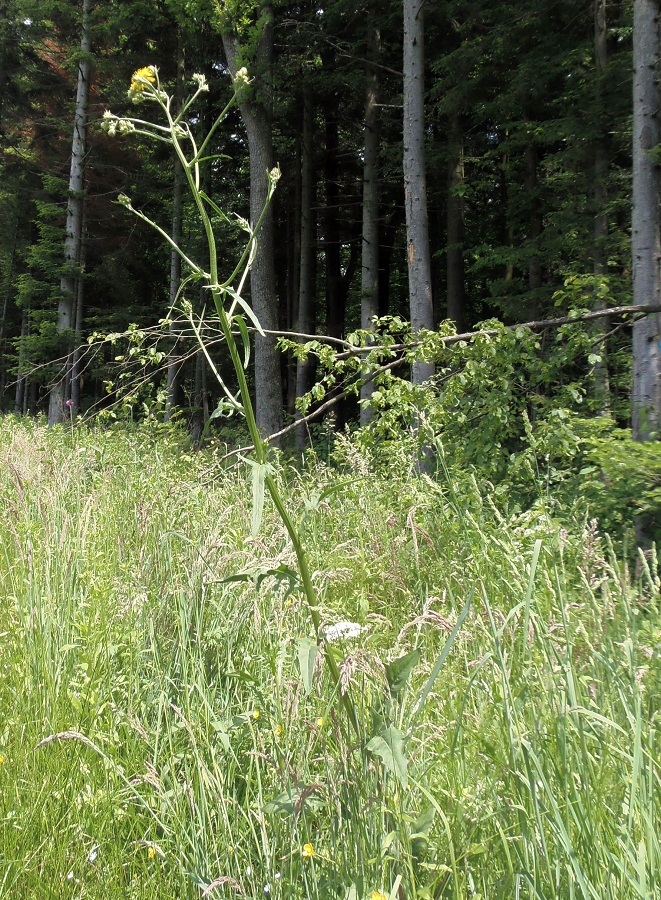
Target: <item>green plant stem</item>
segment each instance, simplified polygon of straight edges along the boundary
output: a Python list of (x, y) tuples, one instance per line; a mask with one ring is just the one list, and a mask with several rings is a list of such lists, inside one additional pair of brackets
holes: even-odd
[[(244, 416), (253, 445), (257, 464), (264, 467), (267, 463), (267, 445), (258, 428), (243, 364), (232, 331), (230, 319), (222, 302), (223, 286), (219, 286), (216, 241), (212, 226), (199, 189), (197, 171), (199, 155), (208, 143), (208, 136), (192, 160), (188, 160), (179, 142), (176, 126), (167, 105), (161, 103), (170, 124), (173, 146), (182, 166), (204, 227), (208, 245), (210, 285), (214, 304), (238, 382)], [(321, 623), (306, 555), (298, 530), (284, 503), (273, 476), (267, 472), (265, 478), (265, 485), (291, 540), (296, 557), (301, 583), (316, 636), (319, 640)], [(360, 730), (355, 707), (349, 695), (341, 690), (340, 673), (330, 647), (324, 642), (324, 654), (334, 687), (358, 739), (360, 739)], [(266, 207), (262, 212), (241, 262), (245, 259), (264, 216), (274, 190), (271, 183)], [(219, 123), (220, 116), (214, 124), (213, 131)], [(226, 114), (229, 104), (221, 115)]]

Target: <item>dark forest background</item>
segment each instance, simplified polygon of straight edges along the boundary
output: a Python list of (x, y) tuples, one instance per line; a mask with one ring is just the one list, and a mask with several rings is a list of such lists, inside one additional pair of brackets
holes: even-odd
[[(88, 4), (91, 52), (81, 54), (82, 3), (3, 0), (0, 16), (0, 405), (4, 410), (27, 414), (47, 411), (49, 389), (61, 371), (53, 362), (94, 334), (123, 333), (131, 323), (150, 327), (167, 315), (172, 295), (170, 250), (160, 237), (114, 202), (120, 192), (168, 231), (180, 227), (182, 247), (193, 256), (202, 243), (189, 199), (178, 200), (172, 150), (129, 135), (119, 140), (101, 129), (104, 111), (135, 113), (126, 95), (133, 71), (154, 64), (169, 93), (187, 90), (192, 73), (205, 73), (211, 88), (191, 123), (201, 136), (233, 91), (222, 39), (230, 21), (263, 108), (282, 175), (274, 201), (274, 265), (279, 329), (342, 337), (360, 325), (364, 287), (364, 188), (367, 132), (377, 135), (377, 314), (409, 318), (402, 152), (402, 11), (400, 2), (364, 2), (227, 4), (136, 0)], [(427, 192), (434, 324), (451, 319), (460, 333), (493, 316), (508, 324), (559, 316), (573, 309), (630, 303), (632, 8), (631, 2), (439, 0), (425, 4), (425, 113)], [(66, 335), (58, 327), (57, 311), (67, 273), (64, 250), (76, 83), (83, 59), (90, 63), (84, 174), (84, 227), (75, 280), (77, 317)], [(592, 377), (587, 403), (625, 425), (629, 418), (630, 334), (610, 323), (599, 332), (597, 352), (571, 372), (571, 381)], [(228, 215), (248, 216), (250, 176), (245, 126), (239, 109), (233, 109), (215, 137), (204, 187)], [(217, 387), (205, 376), (203, 357), (181, 337), (175, 353), (190, 357), (172, 373), (172, 347), (169, 391), (166, 362), (143, 382), (141, 397), (200, 422), (215, 407)], [(116, 346), (105, 343), (73, 372), (75, 412), (92, 411), (117, 399)], [(297, 389), (295, 361), (282, 360), (282, 409), (292, 416)], [(256, 44), (266, 13), (272, 18), (273, 51), (268, 70), (258, 68)], [(230, 272), (240, 252), (242, 232), (226, 227), (221, 244), (221, 267)], [(358, 415), (356, 402), (336, 406), (338, 425)], [(310, 291), (301, 329), (302, 258)]]

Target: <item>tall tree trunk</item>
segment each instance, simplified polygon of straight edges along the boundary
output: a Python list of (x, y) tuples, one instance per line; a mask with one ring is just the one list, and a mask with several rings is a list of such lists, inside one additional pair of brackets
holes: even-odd
[[(661, 304), (661, 244), (659, 202), (661, 179), (658, 165), (650, 158), (649, 151), (661, 143), (661, 129), (659, 118), (661, 95), (658, 77), (660, 50), (659, 26), (660, 0), (634, 0), (633, 179), (632, 250), (633, 304)], [(634, 438), (641, 441), (659, 437), (661, 393), (660, 387), (661, 369), (659, 356), (660, 318), (657, 312), (637, 320), (633, 327), (633, 371), (632, 426)]]
[(449, 154), (447, 176), (447, 188), (448, 192), (447, 207), (447, 318), (455, 322), (458, 334), (465, 330), (466, 321), (465, 310), (465, 287), (464, 242), (465, 233), (464, 216), (464, 204), (462, 190), (464, 179), (464, 160), (463, 137), (459, 123), (456, 117), (450, 122), (449, 135)]
[[(181, 405), (181, 376), (183, 365), (181, 361), (180, 330), (174, 323), (169, 326), (171, 343), (167, 366), (167, 391), (165, 415), (165, 421), (169, 420), (174, 410)], [(179, 159), (175, 154), (174, 163), (173, 203), (171, 230), (172, 241), (179, 246), (181, 242), (183, 221), (184, 171)], [(169, 301), (171, 314), (176, 317), (175, 305), (181, 281), (181, 256), (172, 248), (170, 262)], [(176, 103), (178, 112), (182, 107), (184, 91), (185, 59), (182, 31), (179, 27), (177, 57)]]
[[(254, 53), (255, 70), (251, 73), (259, 83), (254, 93), (243, 92), (239, 98), (239, 107), (247, 134), (250, 160), (250, 209), (251, 225), (255, 226), (265, 207), (268, 195), (268, 175), (273, 165), (271, 111), (273, 48), (273, 14), (269, 4), (263, 4), (261, 11), (261, 30)], [(257, 335), (255, 341), (255, 379), (256, 399), (255, 410), (258, 427), (265, 436), (281, 430), (283, 397), (280, 358), (274, 337)], [(273, 208), (267, 210), (257, 237), (257, 248), (250, 274), (252, 308), (264, 330), (277, 331), (279, 326), (278, 307), (275, 285)], [(222, 39), (231, 75), (235, 76), (241, 49), (236, 33), (223, 30)]]
[[(374, 66), (368, 71), (365, 107), (364, 136), (362, 250), (361, 305), (361, 328), (366, 329), (373, 329), (372, 319), (378, 315), (379, 263), (379, 111), (378, 103), (379, 87), (378, 69)], [(362, 425), (367, 424), (374, 413), (368, 403), (375, 389), (375, 383), (371, 381), (361, 387), (360, 396), (362, 403), (360, 409), (360, 421)], [(369, 42), (371, 54), (376, 59), (380, 48), (380, 32), (374, 25), (370, 30)]]
[[(74, 327), (76, 287), (79, 276), (80, 254), (82, 240), (85, 169), (86, 135), (91, 64), (90, 56), (91, 52), (90, 17), (93, 0), (83, 0), (80, 48), (69, 183), (64, 254), (65, 269), (60, 284), (60, 297), (57, 313), (57, 332), (63, 335), (69, 335)], [(71, 340), (69, 336), (65, 341), (67, 350), (67, 360), (50, 394), (48, 420), (49, 425), (64, 422), (66, 415), (66, 401), (69, 390), (68, 378), (71, 370)]]
[[(315, 198), (315, 185), (313, 156), (314, 122), (313, 94), (309, 84), (303, 84), (303, 121), (301, 147), (301, 180), (300, 241), (300, 265), (297, 330), (309, 334), (313, 332), (314, 324), (315, 289), (315, 223), (313, 209)], [(311, 359), (297, 361), (296, 382), (296, 396), (301, 397), (311, 388), (312, 363)], [(306, 445), (306, 428), (300, 425), (296, 430), (296, 440), (298, 449), (302, 451)]]
[(80, 405), (81, 383), (81, 374), (80, 370), (82, 329), (84, 312), (86, 255), (87, 247), (86, 237), (85, 206), (83, 212), (83, 220), (80, 251), (79, 266), (80, 271), (76, 286), (75, 318), (74, 329), (74, 345), (72, 354), (71, 375), (71, 400), (70, 415), (75, 418), (79, 411)]
[[(425, 159), (424, 98), (424, 0), (403, 0), (404, 36), (403, 57), (403, 153), (410, 315), (412, 328), (415, 333), (424, 328), (431, 330), (434, 324), (433, 315)], [(420, 385), (433, 375), (434, 367), (432, 363), (418, 361), (412, 365), (412, 382)]]
[[(594, 248), (593, 269), (595, 276), (606, 276), (608, 271), (607, 254), (607, 240), (609, 228), (607, 208), (608, 151), (606, 135), (607, 131), (604, 98), (604, 89), (608, 59), (607, 44), (607, 17), (606, 10), (607, 0), (594, 0), (595, 97), (595, 110), (599, 133), (594, 145), (594, 207), (595, 213), (593, 229)], [(607, 416), (610, 412), (610, 397), (609, 376), (605, 336), (609, 329), (607, 318), (595, 326), (595, 337), (601, 338), (600, 352), (601, 360), (595, 367), (595, 391), (601, 414)], [(603, 309), (603, 302), (597, 293), (595, 309)]]
[(192, 420), (191, 439), (194, 446), (199, 448), (202, 436), (209, 418), (209, 409), (207, 387), (206, 359), (202, 349), (198, 349), (195, 354), (194, 396), (193, 401), (194, 412)]
[(333, 95), (326, 103), (325, 112), (325, 142), (324, 165), (325, 205), (323, 220), (324, 251), (326, 280), (326, 304), (327, 316), (326, 327), (328, 335), (339, 338), (343, 335), (345, 320), (345, 297), (342, 288), (342, 269), (341, 236), (339, 220), (340, 191), (339, 186), (339, 129), (338, 125), (339, 99), (337, 95)]
[[(285, 326), (287, 331), (297, 331), (299, 312), (301, 256), (302, 157), (302, 150), (305, 109), (305, 100), (300, 96), (300, 116), (295, 143), (295, 160), (289, 180), (289, 194), (283, 209), (286, 225), (286, 278), (285, 282), (286, 310)], [(295, 416), (296, 388), (298, 362), (293, 354), (286, 354), (286, 408), (288, 415)]]

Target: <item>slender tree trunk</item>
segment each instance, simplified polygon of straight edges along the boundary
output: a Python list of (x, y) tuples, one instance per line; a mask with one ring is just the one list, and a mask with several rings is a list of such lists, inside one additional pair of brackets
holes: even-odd
[(329, 335), (338, 338), (342, 337), (345, 320), (345, 299), (341, 284), (342, 272), (341, 235), (339, 221), (340, 192), (339, 187), (339, 130), (338, 126), (339, 100), (338, 96), (332, 96), (326, 104), (325, 113), (325, 146), (324, 161), (325, 207), (323, 219), (324, 253), (325, 260), (327, 321), (326, 328)]
[[(315, 198), (315, 187), (313, 153), (314, 127), (314, 111), (312, 90), (308, 84), (303, 85), (303, 121), (301, 147), (301, 200), (300, 223), (300, 265), (297, 330), (303, 333), (313, 333), (314, 323), (315, 289), (315, 223), (313, 209)], [(312, 360), (298, 360), (296, 375), (296, 397), (302, 397), (311, 388)], [(306, 445), (306, 426), (299, 426), (296, 430), (296, 440), (298, 449), (302, 451)]]
[(447, 211), (447, 318), (455, 322), (458, 334), (464, 332), (466, 324), (465, 307), (465, 294), (464, 239), (465, 235), (464, 216), (464, 204), (462, 190), (464, 179), (464, 160), (463, 137), (458, 120), (454, 118), (450, 123), (449, 134), (449, 155), (447, 177), (447, 188), (448, 192)]
[[(255, 70), (252, 74), (258, 79), (258, 85), (252, 95), (245, 92), (239, 99), (239, 106), (247, 134), (250, 160), (250, 222), (255, 226), (265, 207), (268, 195), (268, 174), (273, 166), (271, 112), (271, 89), (273, 54), (273, 16), (269, 3), (262, 6), (262, 29), (255, 52)], [(274, 337), (257, 335), (255, 342), (255, 377), (256, 399), (255, 410), (258, 427), (265, 436), (281, 430), (283, 397), (280, 359)], [(277, 331), (279, 326), (278, 307), (275, 285), (273, 208), (269, 207), (257, 236), (257, 248), (250, 275), (252, 307), (264, 330)], [(224, 30), (222, 39), (230, 71), (235, 76), (241, 47), (235, 34)]]
[(81, 374), (80, 370), (81, 352), (82, 329), (84, 313), (86, 255), (87, 246), (86, 237), (85, 210), (83, 208), (83, 221), (79, 265), (80, 271), (76, 286), (75, 320), (74, 329), (74, 346), (72, 355), (71, 374), (71, 402), (70, 415), (75, 418), (79, 411), (80, 405), (81, 383)]
[[(302, 150), (305, 109), (305, 100), (300, 97), (300, 120), (295, 143), (295, 161), (289, 183), (292, 184), (291, 193), (284, 206), (284, 212), (286, 223), (287, 270), (286, 279), (286, 328), (290, 331), (296, 331), (298, 326), (301, 265), (301, 222), (302, 190)], [(286, 356), (286, 410), (289, 415), (295, 416), (296, 388), (298, 362), (292, 353)]]
[(202, 350), (198, 349), (195, 355), (194, 398), (193, 402), (194, 408), (191, 437), (194, 446), (199, 448), (202, 435), (209, 418), (209, 409), (207, 389), (207, 382), (206, 359)]
[[(606, 276), (608, 271), (607, 254), (607, 242), (609, 227), (607, 208), (608, 153), (606, 133), (607, 133), (604, 99), (604, 87), (608, 60), (607, 45), (607, 19), (606, 8), (607, 0), (594, 0), (595, 90), (596, 119), (599, 127), (599, 134), (594, 145), (594, 205), (595, 213), (593, 230), (594, 246), (593, 272), (595, 276)], [(609, 329), (609, 320), (605, 319), (595, 326), (595, 336), (602, 339), (600, 347), (601, 362), (595, 366), (595, 389), (601, 415), (610, 415), (610, 389), (605, 336)], [(603, 309), (603, 302), (597, 293), (595, 309)]]
[[(378, 315), (379, 259), (379, 111), (378, 103), (379, 89), (378, 68), (370, 67), (367, 77), (364, 130), (363, 197), (362, 240), (361, 315), (361, 328), (366, 329), (373, 329), (372, 319)], [(367, 424), (374, 413), (368, 403), (375, 389), (374, 382), (369, 382), (361, 387), (360, 396), (362, 403), (360, 409), (360, 421), (362, 425)], [(380, 48), (380, 33), (375, 25), (370, 31), (369, 43), (372, 56), (376, 58)]]
[[(406, 219), (410, 314), (412, 328), (415, 333), (423, 329), (433, 329), (433, 315), (425, 159), (424, 96), (424, 0), (403, 0), (404, 24), (403, 69), (403, 161)], [(421, 385), (433, 375), (434, 365), (420, 360), (412, 365), (412, 382)]]
[[(173, 322), (170, 326), (171, 347), (167, 367), (167, 393), (165, 415), (165, 422), (170, 419), (174, 410), (181, 406), (181, 376), (183, 365), (181, 361), (181, 351), (179, 346), (180, 330)], [(179, 158), (175, 155), (174, 162), (173, 203), (171, 234), (172, 239), (179, 247), (181, 243), (183, 222), (184, 172)], [(171, 314), (176, 317), (175, 307), (181, 280), (181, 256), (172, 248), (170, 262), (169, 302)], [(177, 73), (176, 96), (177, 110), (181, 109), (183, 102), (185, 69), (185, 58), (182, 31), (180, 27), (178, 38)]]
[[(83, 0), (82, 11), (81, 38), (70, 170), (64, 255), (65, 270), (60, 283), (61, 296), (57, 312), (57, 332), (63, 335), (69, 335), (74, 327), (76, 287), (79, 276), (80, 254), (82, 238), (86, 142), (86, 135), (91, 64), (90, 56), (91, 50), (90, 19), (92, 0)], [(69, 356), (50, 394), (48, 419), (49, 425), (63, 422), (66, 417), (66, 401), (69, 390), (68, 378), (71, 370), (71, 361)], [(71, 353), (71, 338), (66, 340), (67, 352)]]
[[(633, 179), (632, 249), (633, 304), (661, 304), (661, 246), (659, 204), (660, 175), (659, 168), (649, 156), (649, 151), (661, 142), (661, 129), (659, 121), (660, 90), (657, 72), (660, 52), (659, 28), (660, 0), (634, 0)], [(633, 325), (633, 376), (632, 421), (633, 437), (638, 440), (658, 438), (659, 420), (660, 399), (659, 314), (650, 314)]]

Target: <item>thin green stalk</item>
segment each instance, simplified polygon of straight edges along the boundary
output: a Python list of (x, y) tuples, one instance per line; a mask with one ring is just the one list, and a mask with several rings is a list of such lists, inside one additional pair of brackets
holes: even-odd
[[(195, 77), (198, 82), (198, 89), (184, 105), (182, 112), (174, 119), (171, 113), (171, 99), (161, 91), (157, 70), (153, 69), (154, 83), (143, 79), (139, 93), (141, 97), (157, 102), (165, 114), (172, 146), (185, 174), (190, 191), (201, 219), (207, 241), (209, 257), (209, 275), (186, 257), (169, 235), (155, 223), (131, 207), (130, 203), (125, 204), (163, 235), (195, 273), (208, 279), (221, 330), (227, 345), (239, 388), (241, 407), (254, 449), (257, 465), (266, 468), (268, 454), (266, 442), (259, 432), (243, 363), (232, 330), (232, 319), (222, 303), (224, 294), (243, 267), (249, 268), (256, 233), (262, 222), (274, 191), (277, 173), (269, 173), (269, 190), (266, 204), (254, 228), (250, 229), (250, 239), (235, 269), (227, 281), (219, 283), (216, 239), (199, 182), (199, 164), (201, 156), (226, 113), (236, 100), (236, 95), (216, 119), (209, 132), (198, 149), (189, 128), (182, 128), (180, 123), (183, 113), (206, 87)], [(295, 552), (300, 579), (315, 634), (319, 640), (321, 622), (317, 606), (317, 600), (299, 530), (285, 505), (273, 475), (266, 469), (264, 484), (286, 529)], [(339, 669), (329, 646), (324, 644), (326, 662), (333, 684), (356, 735), (360, 740), (360, 729), (355, 707), (349, 695), (341, 690)], [(181, 144), (182, 137), (190, 141), (194, 152), (189, 160)], [(202, 344), (200, 332), (196, 330), (198, 341)], [(155, 126), (160, 131), (163, 126)]]

